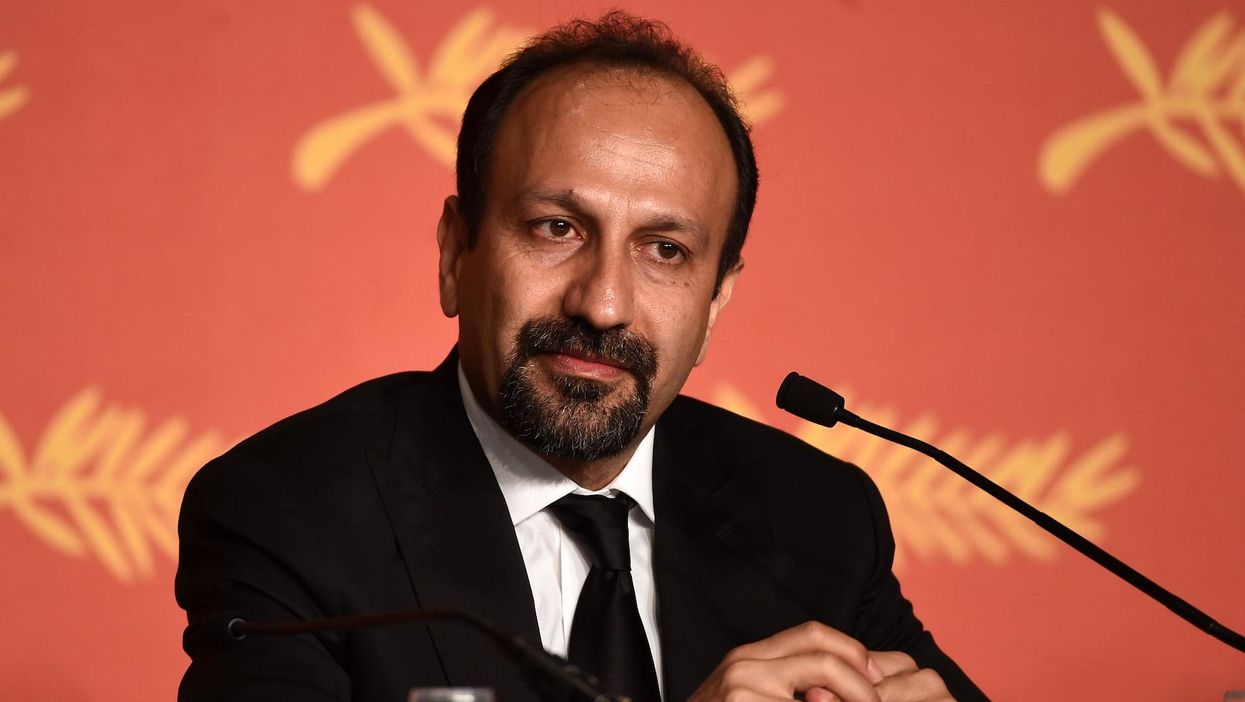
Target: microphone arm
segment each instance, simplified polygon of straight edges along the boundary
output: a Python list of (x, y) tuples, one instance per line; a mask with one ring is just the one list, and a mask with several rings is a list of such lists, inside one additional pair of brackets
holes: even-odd
[(462, 611), (439, 609), (424, 609), (373, 614), (346, 616), (287, 622), (249, 622), (240, 617), (228, 615), (209, 617), (205, 625), (216, 630), (208, 633), (215, 638), (221, 637), (234, 646), (252, 635), (284, 635), (333, 630), (358, 629), (400, 623), (446, 621), (461, 623), (485, 635), (512, 661), (521, 669), (529, 681), (551, 699), (574, 700), (580, 702), (616, 702), (595, 688), (597, 681), (562, 658), (530, 644), (520, 637), (506, 634), (477, 616)]
[(778, 391), (776, 400), (778, 407), (807, 420), (826, 427), (831, 427), (840, 422), (928, 456), (1029, 519), (1065, 543), (1160, 603), (1191, 624), (1239, 651), (1245, 652), (1245, 637), (1221, 624), (1205, 613), (1153, 581), (1081, 535), (1008, 491), (947, 453), (930, 444), (861, 418), (845, 408), (844, 398), (833, 391), (792, 371), (784, 380)]

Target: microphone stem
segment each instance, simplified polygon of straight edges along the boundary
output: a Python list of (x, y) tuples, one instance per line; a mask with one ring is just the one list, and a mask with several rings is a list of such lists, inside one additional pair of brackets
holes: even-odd
[(348, 630), (403, 623), (449, 621), (464, 624), (488, 637), (518, 666), (538, 679), (558, 681), (569, 699), (591, 702), (617, 702), (596, 689), (594, 680), (585, 679), (584, 674), (558, 657), (529, 644), (520, 637), (508, 635), (475, 615), (457, 610), (425, 609), (285, 622), (249, 622), (237, 617), (226, 624), (226, 634), (238, 641), (249, 635), (275, 635), (309, 633), (331, 630)]
[(834, 416), (841, 422), (886, 440), (905, 446), (931, 458), (1026, 517), (1065, 543), (1151, 597), (1188, 622), (1239, 651), (1245, 652), (1245, 637), (1224, 626), (1191, 604), (1158, 584), (1068, 527), (1008, 491), (944, 451), (928, 443), (866, 420), (841, 407)]

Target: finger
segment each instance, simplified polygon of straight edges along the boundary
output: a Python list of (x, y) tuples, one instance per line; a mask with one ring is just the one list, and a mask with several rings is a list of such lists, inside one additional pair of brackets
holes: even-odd
[(846, 661), (862, 676), (873, 683), (881, 682), (883, 672), (862, 644), (844, 633), (820, 623), (811, 621), (785, 630), (765, 639), (736, 648), (728, 655), (727, 660), (738, 660), (751, 659), (770, 660), (810, 653), (831, 653)]
[(739, 702), (790, 702), (792, 697), (779, 697), (773, 696), (751, 689), (732, 689), (726, 699)]
[(815, 687), (806, 691), (803, 695), (804, 702), (842, 702), (840, 698), (828, 689), (819, 687)]
[(900, 673), (887, 678), (876, 687), (883, 702), (940, 702), (952, 699), (939, 674), (931, 669), (921, 669)]
[(815, 652), (796, 655), (770, 661), (747, 661), (753, 668), (741, 670), (747, 675), (740, 677), (754, 681), (752, 685), (746, 685), (771, 695), (791, 697), (797, 692), (823, 688), (845, 702), (880, 702), (880, 697), (872, 682), (860, 674), (852, 665), (835, 655), (827, 652)]
[(900, 651), (869, 651), (869, 655), (878, 665), (884, 675), (888, 677), (903, 672), (916, 671), (918, 667), (910, 655)]

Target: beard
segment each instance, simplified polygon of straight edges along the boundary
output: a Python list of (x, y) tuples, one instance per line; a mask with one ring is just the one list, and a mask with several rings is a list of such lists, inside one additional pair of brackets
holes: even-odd
[[(581, 461), (590, 461), (619, 454), (636, 439), (648, 409), (652, 385), (657, 370), (657, 355), (654, 345), (639, 335), (621, 329), (597, 330), (580, 321), (561, 317), (548, 317), (526, 322), (516, 336), (515, 348), (502, 381), (499, 397), (502, 424), (518, 439), (538, 454)], [(551, 388), (541, 387), (536, 376), (540, 373), (534, 357), (551, 353), (579, 354), (607, 361), (626, 370), (632, 378), (632, 388), (612, 392), (612, 385), (594, 379), (550, 374)]]

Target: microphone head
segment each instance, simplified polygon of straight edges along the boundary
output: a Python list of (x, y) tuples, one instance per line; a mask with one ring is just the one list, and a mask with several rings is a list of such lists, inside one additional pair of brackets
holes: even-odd
[(247, 637), (242, 627), (246, 621), (234, 613), (214, 613), (192, 621), (183, 633), (183, 642), (187, 650), (194, 648), (203, 647), (215, 650), (223, 650), (235, 647)]
[(795, 372), (791, 372), (786, 377), (777, 392), (776, 402), (778, 407), (811, 422), (827, 427), (833, 427), (839, 420), (839, 412), (844, 409), (845, 401), (841, 395)]

